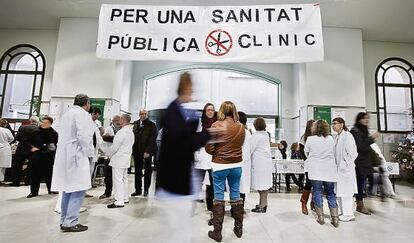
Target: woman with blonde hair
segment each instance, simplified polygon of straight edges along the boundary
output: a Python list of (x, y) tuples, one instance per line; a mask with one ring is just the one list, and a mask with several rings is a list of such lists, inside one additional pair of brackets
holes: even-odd
[(224, 195), (225, 183), (227, 179), (230, 190), (230, 202), (235, 222), (233, 231), (239, 239), (242, 235), (242, 229), (244, 209), (243, 208), (243, 202), (240, 196), (240, 182), (242, 171), (243, 162), (242, 155), (242, 147), (245, 136), (245, 130), (243, 125), (239, 122), (239, 118), (237, 110), (234, 104), (228, 100), (222, 103), (218, 113), (217, 121), (212, 125), (212, 130), (217, 129), (225, 129), (226, 131), (220, 137), (218, 142), (206, 145), (206, 152), (212, 155), (212, 164), (214, 193), (213, 210), (213, 222), (214, 230), (208, 232), (208, 236), (218, 242), (222, 241), (222, 226), (224, 218), (224, 212), (225, 206)]
[(320, 225), (324, 224), (323, 205), (323, 194), (326, 193), (331, 216), (331, 222), (335, 227), (339, 227), (338, 213), (338, 209), (336, 201), (336, 197), (334, 188), (337, 181), (338, 174), (334, 154), (334, 150), (335, 144), (330, 132), (329, 124), (323, 120), (317, 120), (312, 127), (312, 136), (309, 137), (305, 145), (305, 152), (308, 153), (308, 157), (305, 163), (305, 167), (312, 184), (312, 194), (315, 205), (315, 209), (317, 214), (317, 221)]
[(261, 117), (257, 117), (254, 122), (254, 126), (256, 131), (252, 136), (251, 141), (251, 151), (252, 155), (251, 159), (252, 167), (252, 188), (258, 191), (259, 195), (260, 195), (259, 204), (253, 209), (250, 211), (257, 213), (266, 213), (267, 209), (267, 201), (268, 191), (272, 186), (272, 175), (273, 169), (272, 158), (269, 139), (268, 133), (266, 131), (266, 125), (265, 120)]

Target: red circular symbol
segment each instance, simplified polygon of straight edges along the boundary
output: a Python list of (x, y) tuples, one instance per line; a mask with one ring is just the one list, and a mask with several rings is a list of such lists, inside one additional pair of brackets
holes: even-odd
[(232, 39), (229, 33), (223, 30), (219, 29), (218, 29), (209, 33), (209, 34), (206, 39), (205, 44), (206, 49), (211, 55), (218, 56), (222, 56), (226, 54), (231, 50), (232, 46)]

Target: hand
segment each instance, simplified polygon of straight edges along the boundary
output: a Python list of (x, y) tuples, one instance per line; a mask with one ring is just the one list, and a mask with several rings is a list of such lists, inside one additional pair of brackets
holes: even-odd
[(380, 133), (379, 132), (374, 132), (371, 136), (375, 141), (380, 135)]
[(38, 150), (41, 150), (36, 147), (32, 147), (30, 151), (33, 152), (40, 151)]
[(150, 157), (150, 154), (146, 152), (145, 152), (143, 156), (144, 160), (145, 159)]

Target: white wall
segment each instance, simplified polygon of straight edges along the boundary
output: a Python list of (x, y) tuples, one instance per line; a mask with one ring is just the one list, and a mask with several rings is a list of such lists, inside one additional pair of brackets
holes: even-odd
[(56, 58), (53, 79), (52, 96), (57, 97), (73, 97), (79, 93), (84, 93), (95, 98), (113, 98), (119, 100), (121, 92), (117, 93), (115, 98), (113, 93), (114, 85), (118, 73), (115, 60), (100, 59), (96, 58), (96, 45), (98, 26), (98, 20), (86, 18), (62, 18), (60, 24), (56, 54)]
[[(42, 98), (43, 102), (50, 100), (51, 94), (52, 78), (54, 70), (55, 57), (58, 32), (57, 30), (18, 30), (0, 29), (0, 56), (10, 48), (19, 44), (29, 44), (34, 46), (40, 49), (44, 56), (46, 60), (46, 65)], [(42, 108), (41, 113), (44, 114), (43, 105), (42, 103)]]
[(358, 29), (332, 28), (323, 28), (323, 32), (325, 55), (324, 61), (311, 63), (306, 63), (306, 91), (307, 105), (347, 106), (365, 107), (365, 94), (364, 71), (362, 37), (362, 31)]
[(367, 110), (370, 112), (376, 112), (376, 102), (375, 79), (375, 73), (376, 69), (381, 62), (386, 59), (392, 57), (399, 57), (406, 60), (414, 65), (414, 43), (396, 43), (386, 42), (368, 41), (364, 41), (363, 44), (364, 66), (365, 70), (366, 101)]

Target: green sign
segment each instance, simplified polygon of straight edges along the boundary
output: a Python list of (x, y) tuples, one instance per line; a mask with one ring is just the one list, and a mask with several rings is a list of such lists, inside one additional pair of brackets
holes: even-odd
[(314, 107), (313, 110), (314, 120), (324, 120), (330, 124), (331, 124), (331, 107)]
[(98, 120), (102, 123), (103, 126), (104, 122), (104, 111), (105, 103), (105, 99), (96, 99), (92, 98), (90, 99), (91, 105), (91, 107), (95, 108), (99, 108), (100, 109), (102, 113)]

